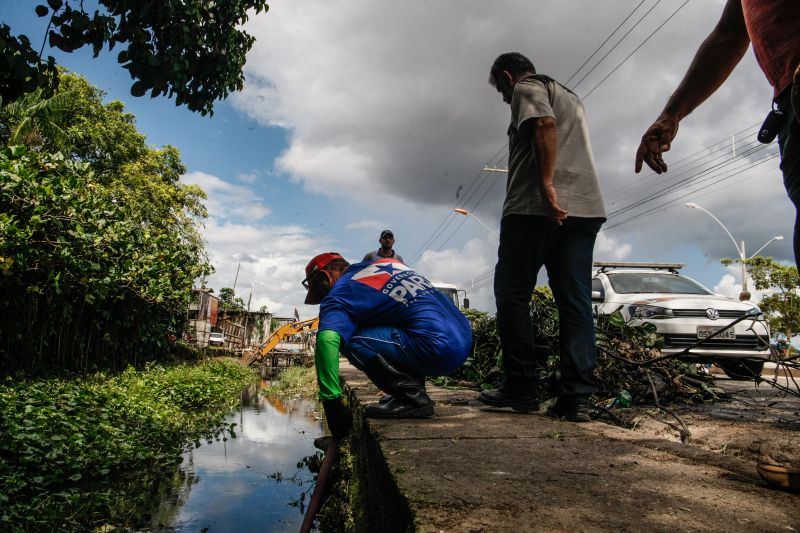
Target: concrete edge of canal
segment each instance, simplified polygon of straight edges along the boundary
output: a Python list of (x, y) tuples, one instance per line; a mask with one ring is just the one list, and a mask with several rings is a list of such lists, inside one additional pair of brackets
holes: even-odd
[(407, 532), (576, 530), (581, 531), (684, 531), (800, 531), (800, 508), (797, 496), (771, 489), (756, 476), (754, 464), (743, 459), (644, 435), (599, 422), (580, 425), (540, 416), (486, 408), (477, 402), (477, 392), (429, 387), (430, 396), (436, 401), (436, 414), (428, 420), (364, 420), (363, 408), (383, 394), (359, 371), (342, 359), (340, 369), (355, 420), (351, 452), (355, 484), (350, 496), (357, 531)]

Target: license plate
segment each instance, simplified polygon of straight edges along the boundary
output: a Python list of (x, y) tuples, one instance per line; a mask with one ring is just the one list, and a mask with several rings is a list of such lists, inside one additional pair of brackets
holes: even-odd
[[(697, 326), (697, 339), (704, 339), (710, 336), (722, 328), (718, 328), (710, 326)], [(713, 337), (716, 339), (735, 339), (736, 337), (734, 328), (730, 328)]]

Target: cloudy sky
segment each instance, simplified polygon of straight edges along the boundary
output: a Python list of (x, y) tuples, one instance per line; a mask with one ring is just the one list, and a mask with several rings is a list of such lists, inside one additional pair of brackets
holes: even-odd
[[(725, 269), (718, 260), (737, 255), (732, 240), (708, 214), (684, 206), (693, 201), (715, 214), (751, 254), (775, 235), (786, 236), (764, 250), (778, 259), (790, 260), (793, 211), (782, 187), (776, 147), (757, 144), (754, 131), (769, 110), (772, 92), (750, 50), (724, 87), (685, 121), (666, 161), (672, 166), (667, 175), (633, 174), (633, 161), (639, 137), (659, 112), (721, 12), (724, 0), (542, 0), (525, 2), (453, 0), (421, 2), (275, 0), (267, 13), (251, 19), (246, 28), (257, 40), (247, 59), (245, 90), (218, 104), (213, 119), (197, 116), (165, 99), (131, 98), (129, 75), (115, 64), (113, 53), (93, 60), (88, 53), (57, 54), (58, 60), (127, 104), (152, 145), (172, 144), (180, 149), (189, 170), (183, 181), (200, 185), (208, 192), (210, 217), (204, 231), (216, 272), (206, 283), (215, 288), (236, 284), (237, 294), (280, 315), (312, 316), (317, 308), (302, 305), (301, 270), (311, 255), (335, 249), (354, 261), (376, 247), (380, 230), (391, 227), (396, 237), (396, 250), (414, 267), (433, 280), (454, 283), (468, 291), (473, 307), (494, 311), (490, 277), (496, 255), (497, 240), (476, 221), (451, 211), (463, 206), (495, 232), (498, 227), (506, 174), (482, 171), (484, 166), (505, 167), (509, 109), (487, 83), (489, 65), (500, 52), (523, 51), (541, 71), (565, 83), (585, 100), (595, 156), (609, 217), (595, 250), (595, 260), (687, 262), (686, 273), (712, 289), (735, 297), (741, 287), (738, 269)], [(6, 0), (11, 7), (0, 19), (39, 42), (45, 29), (26, 0)]]

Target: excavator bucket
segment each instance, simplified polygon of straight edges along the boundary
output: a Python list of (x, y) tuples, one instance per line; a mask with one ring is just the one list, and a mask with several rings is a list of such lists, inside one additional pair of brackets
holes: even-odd
[(248, 366), (252, 364), (257, 358), (256, 353), (252, 351), (244, 351), (242, 355), (240, 361), (242, 365)]

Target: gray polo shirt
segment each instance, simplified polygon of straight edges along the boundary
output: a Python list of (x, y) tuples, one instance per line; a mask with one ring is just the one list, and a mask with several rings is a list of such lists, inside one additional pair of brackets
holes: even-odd
[(536, 79), (526, 79), (515, 84), (511, 105), (511, 124), (508, 131), (509, 139), (509, 169), (506, 198), (503, 209), (503, 216), (511, 214), (546, 215), (539, 191), (539, 177), (529, 129), (520, 133), (520, 127), (526, 120), (542, 117), (552, 117), (556, 120), (557, 144), (557, 157), (553, 181), (559, 206), (567, 210), (569, 217), (606, 218), (605, 210), (590, 144), (584, 108), (579, 98), (556, 82), (546, 82)]
[(373, 261), (380, 259), (385, 259), (392, 258), (397, 260), (405, 264), (405, 262), (402, 257), (393, 250), (391, 256), (385, 257), (379, 254), (380, 249), (372, 252), (367, 253), (362, 260), (362, 262)]

